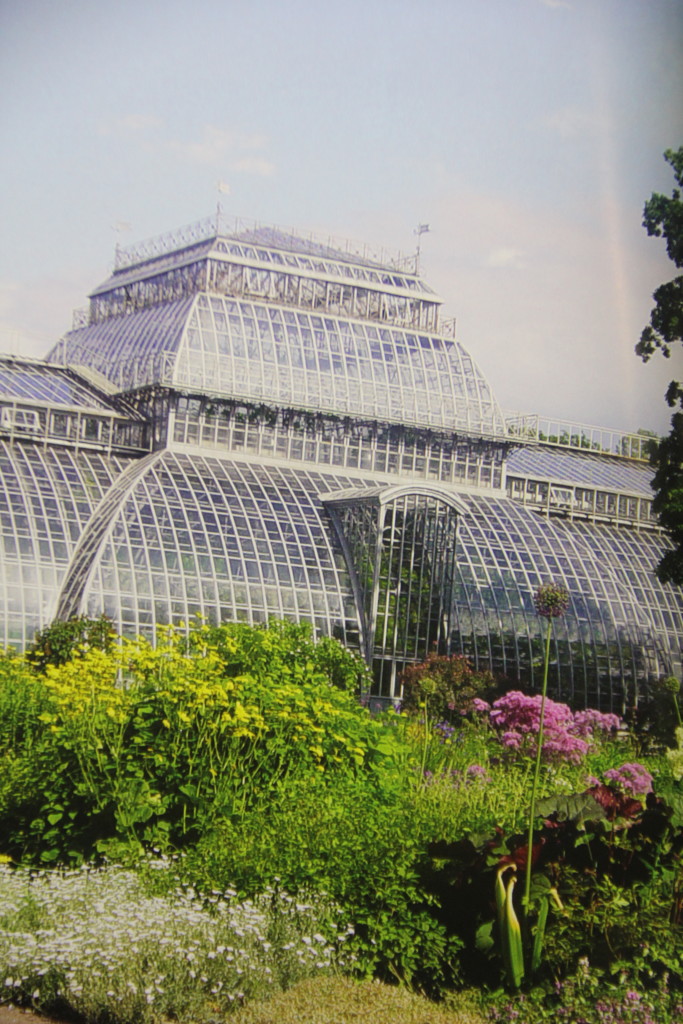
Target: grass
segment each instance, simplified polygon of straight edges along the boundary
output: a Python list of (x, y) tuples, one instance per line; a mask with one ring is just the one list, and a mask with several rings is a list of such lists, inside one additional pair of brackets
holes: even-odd
[(369, 981), (357, 982), (347, 978), (330, 976), (302, 981), (286, 992), (277, 995), (266, 1001), (258, 1001), (241, 1009), (230, 1018), (231, 1024), (485, 1024), (485, 1018), (465, 1005), (460, 1009), (437, 1006), (422, 996), (410, 992), (406, 989)]

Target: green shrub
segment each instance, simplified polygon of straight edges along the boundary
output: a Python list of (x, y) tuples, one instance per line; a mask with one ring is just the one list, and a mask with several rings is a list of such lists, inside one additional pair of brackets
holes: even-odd
[(191, 882), (204, 890), (225, 885), (229, 880), (245, 897), (253, 893), (266, 881), (294, 892), (310, 888), (327, 893), (353, 922), (357, 932), (351, 944), (360, 974), (405, 980), (432, 992), (457, 977), (458, 940), (449, 937), (434, 915), (434, 899), (420, 881), (418, 866), (424, 847), (424, 836), (411, 802), (402, 794), (386, 795), (366, 779), (326, 779), (322, 776), (295, 787), (284, 787), (276, 796), (266, 814), (256, 809), (206, 835), (183, 859), (183, 871)]
[[(615, 972), (627, 965), (633, 978), (641, 982), (667, 971), (675, 985), (683, 989), (683, 824), (664, 801), (650, 794), (645, 802), (605, 785), (598, 785), (578, 796), (547, 798), (537, 805), (544, 822), (534, 833), (532, 898), (547, 899), (551, 906), (536, 982), (560, 980), (574, 974), (580, 959), (588, 956), (592, 965), (604, 972)], [(471, 983), (490, 983), (504, 967), (499, 955), (498, 928), (492, 903), (497, 876), (502, 869), (519, 878), (526, 862), (527, 846), (523, 833), (502, 834), (498, 833), (430, 844), (431, 863), (423, 875), (423, 882), (438, 898), (440, 920), (463, 941), (463, 970)], [(516, 893), (517, 917), (523, 917)]]
[(188, 650), (201, 656), (207, 649), (216, 651), (221, 659), (225, 676), (233, 677), (247, 673), (257, 678), (266, 678), (282, 682), (290, 679), (295, 671), (305, 669), (309, 675), (320, 675), (332, 686), (357, 695), (368, 689), (370, 678), (369, 670), (360, 655), (346, 648), (337, 640), (324, 636), (314, 639), (311, 626), (308, 622), (296, 623), (272, 619), (268, 624), (254, 626), (238, 623), (215, 626), (199, 624), (189, 631)]
[[(458, 983), (495, 981), (499, 963), (481, 953), (494, 939), (494, 881), (501, 863), (523, 863), (527, 845), (521, 831), (528, 814), (530, 760), (503, 750), (494, 729), (465, 710), (474, 692), (488, 697), (462, 660), (448, 660), (441, 683), (426, 675), (414, 693), (416, 713), (369, 715), (353, 694), (365, 686), (365, 668), (333, 640), (314, 641), (308, 628), (275, 622), (266, 627), (196, 625), (190, 632), (168, 629), (155, 648), (144, 641), (119, 641), (107, 651), (94, 644), (77, 645), (59, 665), (7, 656), (0, 661), (0, 854), (35, 864), (72, 863), (96, 854), (136, 864), (145, 848), (184, 849), (178, 871), (202, 893), (234, 887), (247, 899), (264, 892), (324, 893), (356, 927), (353, 944), (357, 974), (405, 981), (435, 995)], [(547, 931), (545, 981), (572, 973), (581, 955), (594, 955), (596, 967), (610, 971), (627, 958), (638, 976), (681, 973), (675, 946), (680, 941), (682, 793), (666, 757), (648, 760), (656, 791), (645, 811), (638, 800), (630, 825), (587, 814), (577, 820), (571, 798), (592, 783), (587, 779), (634, 760), (631, 748), (622, 738), (597, 741), (580, 762), (542, 765), (539, 780), (540, 813), (534, 839), (542, 854), (534, 867), (535, 887), (556, 888), (569, 914), (552, 913)], [(635, 945), (639, 938), (647, 942), (647, 955)]]
[(670, 676), (650, 683), (640, 699), (634, 715), (634, 726), (642, 749), (660, 749), (667, 746), (672, 747), (676, 746), (675, 733), (676, 728), (682, 725), (679, 691), (680, 684), (676, 677)]
[(475, 698), (490, 701), (500, 694), (501, 688), (490, 672), (475, 671), (465, 657), (457, 655), (445, 656), (432, 653), (422, 664), (406, 666), (401, 677), (403, 688), (402, 709), (409, 713), (416, 713), (423, 709), (430, 722), (449, 721), (458, 721), (461, 716), (470, 712)]
[(112, 649), (116, 638), (111, 620), (105, 614), (93, 619), (83, 615), (64, 621), (56, 620), (36, 635), (26, 654), (27, 661), (39, 671), (45, 671), (48, 665), (58, 666), (71, 659), (77, 650), (85, 648), (97, 648), (108, 652)]
[(0, 851), (17, 859), (30, 857), (45, 862), (88, 856), (95, 850), (121, 850), (121, 842), (140, 847), (188, 844), (218, 819), (234, 817), (253, 806), (266, 806), (281, 781), (315, 773), (340, 774), (376, 773), (383, 764), (397, 766), (407, 755), (407, 746), (360, 707), (351, 690), (357, 682), (357, 659), (330, 640), (318, 646), (305, 628), (272, 623), (268, 628), (198, 626), (189, 635), (169, 628), (155, 648), (144, 640), (122, 641), (108, 652), (96, 646), (75, 649), (71, 658), (33, 675), (20, 660), (5, 660), (0, 677), (0, 706), (7, 709), (7, 720), (0, 730), (0, 756), (7, 770), (0, 791), (0, 830), (5, 828)]

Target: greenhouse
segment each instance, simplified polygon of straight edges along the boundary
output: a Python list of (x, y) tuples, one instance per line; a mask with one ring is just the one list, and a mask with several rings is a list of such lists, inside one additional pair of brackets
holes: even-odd
[(115, 268), (43, 363), (10, 356), (0, 360), (0, 435), (2, 487), (2, 629), (4, 643), (22, 648), (54, 617), (107, 614), (122, 634), (154, 636), (158, 625), (204, 617), (210, 621), (263, 622), (274, 616), (302, 621), (359, 649), (373, 669), (375, 695), (390, 700), (400, 695), (400, 669), (432, 652), (459, 653), (515, 682), (537, 686), (543, 630), (533, 608), (533, 594), (540, 582), (563, 581), (571, 596), (570, 612), (554, 626), (551, 686), (561, 698), (617, 711), (633, 704), (652, 680), (681, 671), (683, 599), (680, 589), (658, 583), (653, 570), (667, 543), (654, 518), (645, 438), (601, 429), (504, 415), (485, 377), (440, 314), (441, 301), (417, 273), (387, 256), (215, 218), (127, 250), (118, 250)]

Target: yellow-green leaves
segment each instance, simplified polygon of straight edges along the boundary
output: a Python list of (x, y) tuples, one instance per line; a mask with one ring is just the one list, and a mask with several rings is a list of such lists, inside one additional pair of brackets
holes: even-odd
[[(3, 674), (9, 680), (19, 669), (23, 674), (20, 716), (32, 723), (12, 744), (18, 758), (35, 781), (35, 794), (27, 804), (27, 822), (17, 827), (17, 849), (39, 848), (41, 857), (79, 856), (111, 840), (164, 847), (171, 843), (186, 843), (219, 820), (228, 820), (251, 805), (264, 806), (284, 780), (372, 771), (390, 757), (380, 746), (381, 727), (347, 690), (333, 683), (356, 670), (357, 658), (327, 640), (320, 657), (309, 630), (281, 623), (266, 627), (210, 627), (201, 623), (189, 632), (169, 627), (161, 631), (155, 646), (143, 638), (119, 640), (106, 649), (85, 645), (73, 648), (70, 658), (31, 672), (24, 663)], [(8, 680), (3, 707), (11, 697)]]

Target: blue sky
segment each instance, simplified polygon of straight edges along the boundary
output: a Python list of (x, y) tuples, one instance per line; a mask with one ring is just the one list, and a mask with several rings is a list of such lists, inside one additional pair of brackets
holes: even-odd
[(446, 315), (457, 317), (458, 336), (486, 373), (503, 407), (624, 429), (667, 429), (669, 414), (662, 396), (669, 378), (683, 374), (682, 356), (643, 365), (632, 352), (650, 311), (653, 288), (675, 273), (661, 240), (649, 239), (641, 225), (643, 201), (655, 190), (671, 193), (673, 177), (661, 154), (683, 143), (683, 1), (672, 0), (209, 0), (0, 0), (0, 349), (41, 357), (71, 324), (71, 312), (110, 271), (116, 242), (126, 245), (202, 218), (216, 208), (218, 181), (230, 186), (219, 198), (227, 214), (412, 252), (417, 224), (431, 225), (422, 239), (422, 273), (444, 300)]

